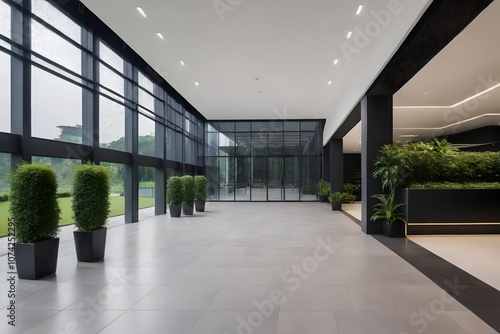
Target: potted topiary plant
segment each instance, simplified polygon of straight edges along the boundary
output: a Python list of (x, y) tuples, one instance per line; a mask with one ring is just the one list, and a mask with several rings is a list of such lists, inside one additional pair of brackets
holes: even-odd
[(16, 242), (15, 247), (15, 253), (17, 273), (20, 279), (30, 279), (35, 280), (56, 272), (57, 266), (59, 239), (57, 235), (59, 231), (60, 210), (57, 198), (57, 182), (56, 175), (52, 168), (47, 165), (23, 163), (12, 174), (11, 182), (10, 207), (10, 212), (14, 221)]
[(318, 182), (317, 187), (317, 193), (320, 202), (328, 202), (328, 197), (330, 193), (330, 184), (329, 182), (322, 179)]
[(198, 175), (194, 177), (195, 187), (195, 208), (197, 212), (204, 212), (205, 210), (205, 206), (207, 195), (207, 180), (205, 176), (201, 175)]
[(169, 205), (169, 209), (171, 217), (181, 217), (183, 198), (184, 198), (183, 191), (183, 185), (180, 177), (176, 176), (171, 176), (167, 182), (167, 204)]
[(398, 199), (394, 192), (391, 192), (387, 194), (376, 194), (371, 197), (378, 199), (380, 202), (373, 206), (374, 212), (370, 218), (371, 222), (379, 219), (382, 220), (382, 224), (383, 230), (384, 235), (391, 237), (401, 237), (405, 235), (404, 226), (405, 221), (403, 215), (400, 211), (402, 204), (398, 203)]
[(85, 262), (93, 262), (104, 258), (107, 229), (105, 226), (110, 209), (109, 193), (110, 189), (109, 172), (108, 168), (90, 163), (75, 167), (73, 178), (73, 188), (72, 207), (74, 215), (76, 231), (73, 232), (77, 257), (78, 261)]
[(195, 184), (193, 176), (187, 175), (185, 175), (181, 177), (183, 188), (183, 204), (182, 206), (183, 210), (182, 210), (184, 215), (193, 215), (194, 204), (195, 198)]

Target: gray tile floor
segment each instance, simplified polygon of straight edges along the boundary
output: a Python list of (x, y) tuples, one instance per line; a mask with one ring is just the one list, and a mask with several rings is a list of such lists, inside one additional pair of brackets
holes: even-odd
[[(252, 333), (261, 334), (403, 334), (424, 333), (485, 334), (497, 333), (413, 267), (371, 237), (361, 233), (358, 226), (340, 212), (332, 212), (327, 204), (320, 203), (207, 203), (207, 212), (175, 219), (165, 216), (152, 217), (135, 224), (117, 226), (109, 229), (105, 261), (96, 263), (77, 263), (72, 239), (61, 242), (57, 274), (38, 281), (16, 281), (16, 329), (7, 326), (8, 284), (2, 279), (0, 305), (2, 309), (0, 333), (121, 333), (226, 334)], [(0, 257), (0, 268), (6, 273), (7, 257)]]

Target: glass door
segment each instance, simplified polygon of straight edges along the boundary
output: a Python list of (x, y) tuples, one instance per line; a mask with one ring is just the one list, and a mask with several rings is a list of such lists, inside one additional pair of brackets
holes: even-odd
[(285, 157), (284, 170), (284, 201), (300, 201), (300, 163), (299, 165), (300, 157)]
[(251, 157), (251, 185), (250, 189), (251, 195), (251, 201), (267, 201), (267, 157)]
[(268, 181), (267, 179), (268, 187), (268, 201), (284, 201), (284, 192), (283, 185), (284, 187), (283, 168), (283, 157), (268, 157)]

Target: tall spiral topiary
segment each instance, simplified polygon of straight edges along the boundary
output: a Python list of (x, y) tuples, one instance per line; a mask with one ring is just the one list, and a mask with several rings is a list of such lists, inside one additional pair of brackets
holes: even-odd
[(60, 210), (57, 198), (57, 181), (56, 174), (50, 166), (39, 164), (22, 163), (12, 174), (11, 183), (10, 208), (10, 212), (15, 222), (15, 234), (17, 242), (22, 243), (32, 243), (50, 239), (56, 237), (59, 231)]
[(110, 185), (110, 175), (107, 167), (91, 164), (86, 164), (75, 167), (73, 177), (73, 192), (72, 205), (75, 221), (75, 225), (81, 232), (89, 232), (104, 227), (110, 211), (110, 203), (109, 199)]

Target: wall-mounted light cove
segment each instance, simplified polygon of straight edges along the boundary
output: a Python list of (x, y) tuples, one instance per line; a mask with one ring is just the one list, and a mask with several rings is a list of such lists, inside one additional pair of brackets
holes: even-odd
[(137, 9), (137, 10), (142, 16), (146, 18), (148, 17), (144, 10), (140, 7), (135, 8)]
[(164, 40), (164, 36), (159, 32), (158, 31), (157, 35), (160, 39)]
[(362, 5), (359, 5), (357, 11), (356, 10), (356, 15), (360, 15), (362, 11), (363, 7)]
[(352, 35), (352, 31), (348, 31), (346, 37), (348, 39), (350, 39)]
[(404, 135), (401, 135), (398, 137), (403, 138), (414, 138), (419, 136), (420, 135), (412, 134), (408, 134)]
[(183, 66), (185, 66), (185, 64), (181, 59), (180, 64)]
[(339, 61), (339, 59), (334, 59), (333, 64), (333, 65), (337, 65)]
[(197, 86), (201, 85), (197, 82), (193, 83)]

